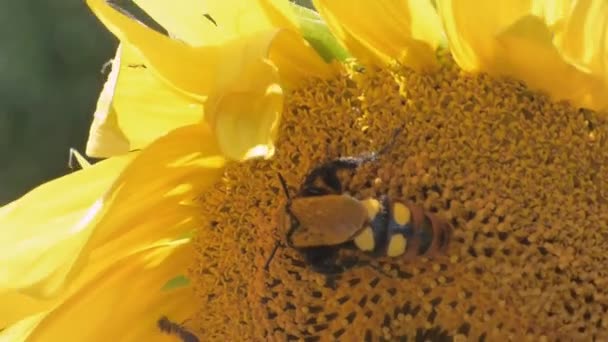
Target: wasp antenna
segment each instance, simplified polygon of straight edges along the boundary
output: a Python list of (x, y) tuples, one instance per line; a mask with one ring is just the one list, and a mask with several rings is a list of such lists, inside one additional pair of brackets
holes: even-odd
[(383, 154), (389, 151), (395, 144), (396, 139), (399, 134), (404, 130), (405, 126), (406, 125), (402, 125), (402, 126), (394, 130), (393, 134), (390, 140), (381, 150), (377, 152), (376, 156), (382, 155)]
[(367, 162), (377, 161), (378, 158), (382, 155), (388, 152), (395, 144), (396, 139), (399, 134), (404, 130), (405, 126), (406, 125), (402, 125), (402, 126), (394, 130), (393, 134), (389, 142), (383, 147), (379, 150), (380, 151), (370, 153), (365, 156), (361, 157), (360, 162), (360, 163)]
[(279, 173), (277, 173), (279, 179), (281, 183), (282, 187), (289, 202), (291, 201), (291, 197), (290, 197), (288, 188), (285, 180), (281, 174)]
[(264, 266), (264, 270), (268, 271), (269, 270), (269, 266), (277, 251), (281, 244), (279, 241), (276, 241), (275, 245), (272, 250)]

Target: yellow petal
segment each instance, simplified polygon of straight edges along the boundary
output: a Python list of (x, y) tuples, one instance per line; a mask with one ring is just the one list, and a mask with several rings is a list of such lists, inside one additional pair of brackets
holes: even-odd
[(594, 73), (605, 72), (607, 68), (608, 59), (608, 2), (595, 0), (581, 0), (575, 2), (570, 11), (564, 15), (564, 21), (557, 31), (555, 42), (559, 48), (561, 53), (565, 55), (573, 64), (582, 69), (591, 71)]
[(605, 73), (607, 62), (605, 36), (608, 31), (606, 3), (601, 1), (594, 2), (590, 0), (575, 3), (569, 0), (555, 1), (506, 0), (491, 2), (482, 2), (470, 0), (439, 0), (438, 5), (453, 55), (460, 66), (467, 71), (485, 71), (495, 75), (507, 75), (524, 81), (532, 88), (545, 91), (558, 100), (568, 99), (576, 105), (596, 109), (607, 108), (608, 100), (605, 95), (608, 91)]
[[(270, 82), (254, 92), (232, 92), (223, 94), (217, 98), (210, 99), (206, 105), (208, 115), (206, 118), (215, 131), (223, 154), (234, 160), (243, 160), (258, 157), (271, 157), (274, 153), (274, 142), (277, 136), (280, 117), (283, 107), (282, 89), (276, 84)], [(268, 65), (260, 64), (260, 79), (272, 72)]]
[[(0, 342), (20, 342), (27, 341), (31, 333), (36, 327), (49, 313), (49, 311), (43, 311), (38, 313), (31, 315), (8, 327), (2, 327), (5, 329), (0, 329)], [(16, 301), (13, 305), (19, 305)]]
[(222, 58), (221, 49), (217, 47), (194, 48), (184, 43), (165, 36), (127, 17), (113, 8), (104, 0), (87, 0), (88, 4), (101, 21), (123, 42), (130, 42), (135, 46), (146, 60), (146, 65), (151, 67), (159, 77), (179, 91), (198, 100), (204, 100), (206, 95), (214, 86), (217, 81), (218, 73), (210, 71), (217, 67)]
[(28, 289), (42, 297), (55, 293), (73, 264), (74, 256), (80, 253), (83, 245), (90, 236), (91, 231), (86, 228), (100, 208), (95, 202), (110, 186), (134, 156), (130, 155), (99, 162), (93, 166), (73, 173), (40, 186), (16, 201), (0, 209), (0, 265), (0, 292), (11, 289)]
[(246, 35), (249, 32), (257, 32), (277, 28), (282, 28), (294, 31), (298, 30), (297, 20), (292, 12), (288, 1), (284, 0), (227, 0), (225, 1), (210, 1), (206, 3), (206, 8), (218, 24), (221, 29), (229, 35), (235, 37)]
[[(0, 294), (0, 302), (5, 305), (0, 306), (0, 332), (4, 328), (10, 325), (15, 325), (17, 322), (22, 321), (22, 325), (25, 325), (24, 317), (28, 317), (37, 313), (43, 312), (50, 309), (56, 305), (57, 301), (53, 299), (46, 300), (38, 298), (34, 298), (18, 292), (16, 291), (8, 291)], [(19, 339), (10, 339), (7, 341), (15, 341)], [(3, 341), (0, 336), (0, 342)]]
[(204, 16), (210, 11), (205, 7), (205, 3), (199, 0), (173, 0), (169, 2), (164, 0), (134, 0), (134, 2), (156, 21), (166, 29), (171, 36), (183, 41), (192, 46), (198, 46), (214, 44), (218, 43), (225, 39), (225, 35), (218, 36), (221, 32), (212, 21)]
[(112, 103), (118, 79), (121, 47), (119, 46), (115, 59), (112, 62), (112, 69), (100, 95), (97, 102), (97, 106), (93, 116), (93, 121), (91, 125), (85, 153), (89, 156), (103, 158), (127, 153), (130, 149), (129, 140), (121, 129), (118, 124), (117, 114)]
[(553, 30), (558, 29), (563, 25), (563, 21), (570, 11), (574, 0), (561, 0), (557, 1), (541, 0), (532, 0), (531, 7), (531, 13), (543, 19), (548, 26)]
[(338, 74), (341, 69), (341, 64), (336, 62), (327, 64), (307, 42), (297, 33), (289, 30), (285, 30), (277, 34), (271, 45), (269, 52), (269, 59), (277, 66), (280, 77), (281, 83), (292, 89), (302, 86), (306, 80), (314, 77), (324, 79), (328, 79)]
[(363, 62), (372, 64), (385, 65), (396, 60), (415, 69), (426, 69), (436, 67), (435, 50), (443, 37), (439, 19), (430, 1), (424, 0), (394, 1), (387, 2), (377, 1), (358, 1), (354, 2), (323, 0), (315, 0), (314, 4), (334, 34), (348, 49), (353, 55)]
[[(298, 50), (298, 41), (303, 39), (288, 29), (267, 27), (272, 25), (292, 27), (291, 21), (278, 6), (267, 3), (256, 11), (245, 11), (249, 8), (244, 2), (235, 8), (236, 13), (242, 13), (243, 23), (251, 23), (252, 29), (246, 37), (237, 36), (219, 46), (191, 47), (168, 38), (122, 15), (101, 0), (88, 0), (89, 4), (106, 25), (122, 40), (132, 43), (139, 51), (151, 68), (176, 89), (201, 101), (205, 100), (205, 119), (216, 130), (222, 152), (232, 159), (240, 160), (255, 156), (271, 156), (273, 151), (274, 128), (278, 123), (278, 116), (282, 108), (281, 92), (278, 88), (279, 77), (275, 68), (266, 61), (268, 56), (285, 67), (280, 71), (283, 82), (294, 84), (310, 76), (314, 68), (305, 54)], [(309, 47), (320, 65), (327, 66), (317, 54)], [(233, 104), (227, 104), (226, 99), (239, 99)], [(264, 25), (259, 17), (269, 18)], [(220, 23), (224, 17), (219, 15), (216, 20)], [(247, 19), (250, 13), (254, 13), (251, 20)], [(239, 12), (239, 8), (245, 9), (243, 13)], [(291, 10), (286, 2), (286, 9)]]
[(531, 2), (527, 0), (480, 1), (468, 0), (438, 0), (437, 5), (446, 33), (452, 55), (461, 68), (468, 71), (479, 70), (487, 70), (495, 63), (494, 61), (498, 56), (495, 39), (498, 34), (530, 11)]
[[(180, 12), (191, 6), (190, 13), (199, 13), (201, 21), (210, 21), (202, 15), (208, 12), (219, 26), (208, 29), (204, 32), (206, 36), (210, 37), (205, 45), (196, 45), (192, 52), (185, 52), (183, 46), (177, 47), (167, 38), (127, 18), (110, 7), (102, 0), (88, 0), (89, 5), (112, 32), (123, 41), (127, 40), (136, 45), (162, 77), (174, 86), (192, 96), (207, 94), (209, 89), (204, 87), (200, 80), (205, 74), (207, 79), (221, 78), (221, 82), (227, 79), (226, 74), (234, 74), (227, 70), (234, 70), (238, 73), (240, 67), (253, 58), (265, 58), (269, 56), (277, 65), (283, 83), (291, 87), (295, 87), (308, 77), (328, 78), (336, 74), (339, 69), (337, 64), (327, 64), (299, 34), (295, 18), (287, 1), (249, 1), (235, 0), (223, 2), (209, 2), (206, 7), (186, 1), (180, 4)], [(160, 18), (170, 32), (174, 26), (175, 17), (171, 18), (167, 14), (174, 12), (173, 3), (152, 3), (141, 1), (141, 6), (151, 14)], [(280, 41), (271, 45), (276, 33), (285, 30), (290, 31), (291, 35), (281, 35)], [(199, 60), (197, 64), (192, 55), (198, 55)], [(192, 74), (194, 69), (196, 73), (204, 72), (199, 76)], [(251, 48), (257, 45), (263, 49)], [(175, 55), (163, 57), (162, 54)], [(230, 48), (224, 45), (235, 45)], [(299, 64), (293, 63), (294, 58)], [(199, 79), (197, 84), (192, 83)]]
[(209, 1), (205, 3), (195, 0), (178, 0), (169, 2), (160, 0), (134, 0), (136, 4), (145, 11), (167, 30), (171, 35), (193, 46), (210, 45), (220, 43), (263, 31), (272, 31), (279, 27), (297, 32), (299, 28), (286, 0), (274, 1), (261, 0), (257, 1), (240, 0), (216, 1)]
[[(194, 228), (197, 208), (184, 205), (184, 201), (192, 200), (217, 181), (223, 172), (225, 160), (211, 131), (206, 125), (198, 124), (181, 127), (160, 138), (141, 152), (114, 183), (104, 199), (104, 215), (99, 219), (100, 230), (92, 237), (91, 244), (100, 245), (109, 242), (123, 242), (131, 240), (134, 246), (146, 244), (183, 233), (185, 227)], [(127, 248), (116, 248), (123, 251)]]
[[(9, 289), (18, 290), (33, 296), (45, 296), (58, 295), (75, 276), (81, 282), (106, 267), (114, 261), (158, 241), (181, 235), (197, 226), (196, 208), (182, 204), (197, 196), (221, 176), (225, 160), (220, 154), (215, 138), (208, 127), (199, 124), (182, 127), (159, 139), (137, 155), (116, 180), (116, 170), (110, 174), (105, 166), (119, 163), (122, 168), (137, 154), (113, 158), (81, 171), (53, 182), (0, 210), (0, 224), (4, 229), (0, 231), (2, 244), (0, 251), (0, 290)], [(91, 204), (96, 195), (101, 198)]]
[(598, 110), (608, 108), (608, 60), (608, 3), (604, 0), (582, 0), (575, 3), (563, 25), (556, 33), (554, 41), (561, 54), (571, 64), (581, 71), (587, 73), (602, 83), (595, 92), (588, 94), (588, 98), (575, 101), (590, 108)]
[[(166, 316), (177, 322), (182, 322), (198, 308), (192, 302), (193, 292), (191, 287), (185, 287), (169, 290), (162, 290), (164, 284), (178, 273), (184, 272), (194, 256), (192, 247), (188, 245), (186, 239), (154, 245), (118, 261), (106, 270), (99, 273), (68, 298), (48, 312), (31, 317), (21, 324), (20, 333), (30, 341), (86, 341), (105, 340), (138, 341), (171, 341), (171, 337), (160, 332), (156, 323), (161, 317)], [(18, 329), (12, 327), (2, 334), (13, 333)]]
[(312, 47), (299, 35), (299, 25), (288, 0), (228, 0), (226, 1), (209, 1), (207, 7), (209, 12), (217, 22), (219, 27), (227, 37), (233, 39), (257, 32), (267, 31), (279, 28), (287, 30), (292, 34), (281, 35), (278, 42), (273, 43), (270, 53), (270, 58), (278, 68), (282, 82), (292, 88), (297, 87), (302, 84), (301, 82), (310, 77), (329, 78), (336, 74), (338, 70), (337, 64), (332, 65), (325, 63)]
[(91, 127), (87, 144), (87, 155), (95, 157), (109, 157), (125, 153), (131, 150), (143, 148), (153, 140), (177, 127), (194, 123), (200, 121), (203, 115), (202, 103), (194, 101), (170, 89), (153, 74), (147, 67), (143, 58), (134, 47), (127, 43), (123, 43), (119, 46), (113, 63), (112, 70), (101, 94)]
[[(201, 196), (204, 190), (216, 182), (222, 174), (225, 161), (221, 155), (215, 138), (207, 126), (199, 124), (179, 128), (159, 139), (142, 151), (120, 176), (104, 198), (104, 209), (96, 221), (95, 232), (85, 246), (85, 250), (91, 251), (86, 262), (80, 265), (83, 269), (80, 279), (76, 279), (77, 284), (100, 272), (117, 260), (148, 246), (192, 231), (200, 226), (199, 208), (190, 204), (196, 197)], [(86, 260), (81, 257), (80, 261)]]
[(527, 16), (517, 22), (497, 37), (497, 45), (504, 54), (502, 59), (503, 63), (495, 68), (502, 74), (514, 76), (524, 81), (533, 89), (540, 89), (548, 92), (556, 99), (567, 99), (580, 106), (590, 107), (597, 106), (606, 107), (608, 103), (606, 96), (608, 89), (601, 79), (593, 77), (590, 73), (582, 72), (570, 64), (566, 62), (552, 42), (552, 35), (542, 20), (533, 16)]
[(220, 93), (228, 89), (233, 92), (235, 88), (240, 91), (259, 90), (257, 83), (250, 80), (243, 80), (243, 75), (253, 74), (248, 68), (254, 66), (268, 56), (270, 46), (276, 36), (281, 30), (264, 31), (254, 32), (251, 36), (243, 37), (215, 46), (192, 47), (167, 37), (152, 30), (141, 24), (130, 19), (113, 9), (103, 0), (88, 0), (88, 4), (112, 32), (122, 41), (127, 41), (137, 48), (146, 61), (146, 65), (151, 67), (157, 74), (161, 78), (177, 90), (203, 102), (210, 93)]

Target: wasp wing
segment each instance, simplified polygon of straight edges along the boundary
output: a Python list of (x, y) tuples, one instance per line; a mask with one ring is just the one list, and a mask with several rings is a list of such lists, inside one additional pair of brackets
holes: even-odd
[(363, 204), (355, 198), (345, 195), (326, 195), (324, 196), (302, 197), (294, 200), (291, 207), (291, 211), (298, 220), (300, 224), (299, 228), (292, 234), (292, 241), (295, 247), (333, 246), (346, 242), (352, 239), (357, 233), (363, 229), (368, 217), (367, 210)]

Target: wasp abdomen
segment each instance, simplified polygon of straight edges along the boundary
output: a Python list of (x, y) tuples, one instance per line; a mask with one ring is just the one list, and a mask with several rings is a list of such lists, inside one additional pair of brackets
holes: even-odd
[(437, 216), (431, 213), (426, 211), (421, 207), (410, 204), (407, 204), (412, 213), (412, 225), (414, 232), (411, 246), (405, 254), (409, 257), (426, 256), (430, 257), (445, 252), (448, 244), (451, 233), (451, 226)]
[(390, 218), (388, 223), (387, 240), (386, 255), (392, 257), (400, 256), (407, 253), (412, 250), (417, 239), (417, 233), (414, 215), (418, 213), (412, 211), (409, 205), (396, 201), (391, 203), (390, 214)]
[(432, 223), (430, 219), (427, 215), (424, 215), (423, 221), (418, 232), (418, 237), (420, 242), (418, 248), (418, 252), (417, 250), (418, 255), (424, 255), (430, 248), (433, 242), (434, 234)]
[(368, 220), (369, 224), (355, 237), (353, 242), (360, 250), (378, 255), (384, 254), (388, 240), (387, 232), (389, 219), (388, 204), (388, 199), (385, 197), (379, 200), (371, 198), (360, 202), (366, 207), (368, 214)]
[(407, 258), (411, 258), (423, 256), (431, 256), (444, 251), (449, 240), (451, 229), (449, 225), (434, 215), (425, 211), (420, 207), (409, 203), (397, 201), (390, 201), (384, 196), (381, 200), (373, 199), (368, 199), (361, 201), (368, 210), (369, 218), (369, 225), (354, 238), (355, 245), (362, 251), (371, 252), (376, 255), (395, 257), (403, 255)]

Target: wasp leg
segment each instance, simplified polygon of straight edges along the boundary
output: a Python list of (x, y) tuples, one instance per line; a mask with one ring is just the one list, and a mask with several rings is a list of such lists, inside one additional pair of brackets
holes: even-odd
[[(349, 270), (361, 267), (369, 267), (381, 274), (387, 277), (392, 277), (391, 275), (380, 268), (374, 265), (369, 261), (361, 259), (355, 256), (345, 257), (337, 257), (338, 251), (333, 247), (316, 247), (305, 251), (305, 257), (307, 262), (313, 271), (321, 274), (326, 277), (326, 283), (333, 288), (337, 277)], [(333, 287), (330, 285), (334, 283)]]
[(268, 271), (269, 269), (270, 264), (276, 253), (279, 247), (281, 247), (281, 243), (278, 241), (277, 241), (265, 263), (264, 268), (264, 270)]
[(311, 264), (313, 269), (314, 270), (327, 276), (336, 276), (341, 274), (353, 268), (358, 267), (365, 266), (369, 263), (361, 262), (359, 258), (355, 257), (338, 257), (336, 251), (330, 256), (328, 256), (322, 259), (312, 260)]
[(345, 268), (337, 264), (323, 263), (324, 264), (312, 265), (312, 269), (313, 271), (324, 275), (330, 277), (336, 276), (341, 274), (345, 272), (346, 270)]
[(340, 265), (336, 263), (338, 252), (337, 246), (322, 246), (320, 247), (315, 247), (303, 249), (302, 252), (307, 263), (311, 268), (315, 272), (327, 275), (337, 275), (344, 272), (344, 268)]
[(393, 277), (381, 268), (377, 266), (372, 264), (371, 260), (362, 260), (357, 257), (353, 256), (351, 257), (342, 258), (339, 263), (345, 271), (350, 269), (362, 267), (369, 267), (381, 274), (388, 277)]

